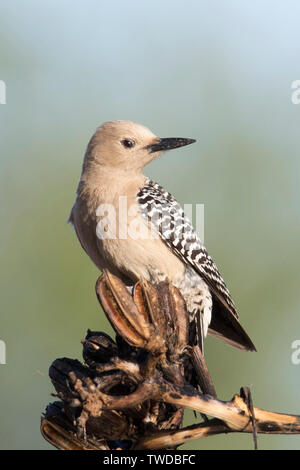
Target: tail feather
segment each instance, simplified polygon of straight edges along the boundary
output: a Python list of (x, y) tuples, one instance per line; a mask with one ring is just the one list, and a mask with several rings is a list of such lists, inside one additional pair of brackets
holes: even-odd
[(193, 321), (191, 321), (189, 334), (190, 354), (185, 369), (185, 377), (188, 383), (195, 387), (199, 387), (204, 394), (208, 394), (216, 398), (216, 393), (215, 388), (204, 358), (204, 343), (205, 331), (204, 327), (203, 316), (199, 310), (195, 316)]
[(204, 353), (204, 339), (205, 335), (204, 330), (203, 315), (201, 311), (198, 311), (196, 314), (195, 320), (196, 326), (196, 345), (197, 343), (203, 355)]
[(237, 317), (224, 308), (223, 304), (219, 301), (217, 297), (214, 297), (213, 302), (214, 307), (211, 322), (209, 326), (208, 333), (222, 340), (226, 343), (230, 345), (243, 350), (256, 351), (256, 349), (253, 343), (250, 338), (247, 334), (237, 318)]

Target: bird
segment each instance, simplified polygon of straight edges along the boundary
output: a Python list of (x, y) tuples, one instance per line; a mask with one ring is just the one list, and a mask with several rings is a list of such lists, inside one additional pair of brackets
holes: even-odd
[(196, 139), (186, 138), (160, 138), (145, 126), (130, 121), (120, 120), (103, 123), (96, 131), (89, 141), (84, 157), (81, 175), (77, 190), (77, 197), (70, 214), (69, 221), (73, 226), (82, 247), (100, 271), (108, 270), (127, 284), (132, 285), (140, 279), (146, 279), (155, 283), (167, 280), (179, 289), (185, 301), (189, 316), (189, 343), (204, 352), (204, 337), (210, 334), (239, 349), (255, 351), (255, 347), (239, 321), (237, 311), (228, 289), (216, 265), (193, 228), (192, 224), (175, 198), (159, 184), (153, 181), (143, 174), (144, 167), (165, 152), (194, 143)]

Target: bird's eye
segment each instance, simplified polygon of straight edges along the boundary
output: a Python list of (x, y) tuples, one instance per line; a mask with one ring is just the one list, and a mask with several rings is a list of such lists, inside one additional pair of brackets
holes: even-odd
[(123, 139), (121, 142), (122, 145), (126, 148), (130, 148), (134, 147), (135, 143), (133, 140), (129, 139)]

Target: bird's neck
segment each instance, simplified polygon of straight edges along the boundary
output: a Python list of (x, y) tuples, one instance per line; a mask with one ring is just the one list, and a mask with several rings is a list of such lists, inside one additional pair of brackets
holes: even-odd
[(126, 195), (130, 198), (135, 197), (139, 190), (144, 186), (146, 178), (141, 172), (110, 168), (92, 162), (92, 164), (84, 167), (82, 172), (77, 191), (78, 196), (82, 199), (90, 199), (91, 197), (99, 203), (108, 202), (106, 203), (114, 202), (117, 197)]

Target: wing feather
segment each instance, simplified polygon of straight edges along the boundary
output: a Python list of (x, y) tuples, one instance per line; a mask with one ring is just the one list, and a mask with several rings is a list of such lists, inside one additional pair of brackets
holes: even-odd
[(137, 200), (142, 214), (154, 225), (162, 239), (183, 262), (193, 267), (193, 268), (207, 284), (214, 296), (213, 318), (210, 327), (210, 333), (221, 338), (228, 343), (243, 349), (255, 350), (253, 343), (243, 329), (238, 320), (238, 315), (235, 306), (228, 289), (216, 265), (208, 253), (206, 249), (194, 230), (192, 225), (188, 218), (186, 217), (182, 208), (172, 195), (166, 191), (163, 187), (148, 178), (144, 186), (137, 195)]

